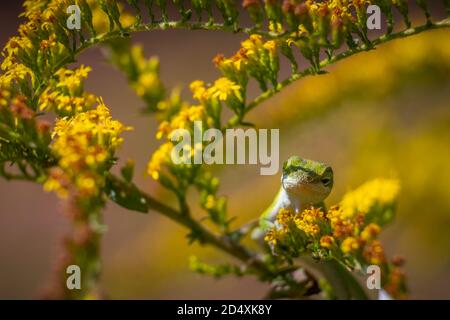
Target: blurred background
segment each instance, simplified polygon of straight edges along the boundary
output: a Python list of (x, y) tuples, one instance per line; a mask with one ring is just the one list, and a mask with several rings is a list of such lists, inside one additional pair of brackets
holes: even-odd
[[(412, 298), (425, 299), (450, 299), (450, 34), (449, 29), (429, 32), (407, 39), (394, 41), (370, 52), (360, 54), (337, 64), (328, 70), (332, 73), (298, 81), (253, 111), (248, 118), (260, 128), (280, 128), (280, 162), (294, 154), (328, 163), (335, 169), (335, 185), (327, 204), (336, 203), (346, 191), (376, 177), (398, 177), (403, 184), (396, 219), (381, 235), (389, 255), (400, 254), (405, 257)], [(186, 230), (153, 213), (146, 214), (126, 211), (109, 201), (104, 216), (108, 229), (103, 241), (103, 272), (102, 285), (110, 298), (137, 299), (255, 299), (263, 297), (267, 288), (252, 278), (238, 279), (231, 277), (218, 280), (192, 273), (188, 267), (189, 256), (194, 255), (211, 263), (228, 261), (228, 257), (210, 248), (187, 245)], [(0, 181), (0, 299), (37, 298), (50, 280), (64, 234), (69, 231), (62, 205), (55, 195), (43, 192), (40, 186), (29, 183)], [(144, 172), (146, 163), (159, 143), (154, 139), (157, 123), (151, 116), (143, 116), (139, 111), (143, 104), (128, 86), (123, 75), (107, 64), (101, 48), (94, 48), (82, 54), (77, 62), (93, 67), (85, 89), (103, 97), (114, 117), (136, 129), (125, 136), (125, 142), (119, 154), (121, 161), (131, 158), (136, 160), (136, 181), (139, 186), (169, 203), (174, 203)], [(162, 78), (167, 87), (186, 86), (194, 79), (212, 81), (219, 76), (211, 60), (218, 53), (229, 55), (236, 51), (244, 36), (221, 32), (169, 30), (135, 34), (132, 40), (143, 44), (147, 56), (157, 55), (160, 59)], [(279, 186), (279, 176), (259, 176), (259, 166), (240, 166), (221, 166), (215, 171), (221, 178), (221, 194), (227, 196), (230, 216), (236, 216), (235, 227), (257, 217), (270, 204)], [(0, 15), (0, 42), (3, 46), (9, 37), (16, 33), (21, 9), (20, 1), (3, 3)], [(435, 20), (442, 18), (443, 8), (437, 6), (433, 9)], [(280, 80), (289, 76), (287, 64), (280, 73)], [(417, 13), (416, 23), (425, 21), (421, 14)], [(185, 98), (189, 99), (188, 90), (184, 89)]]

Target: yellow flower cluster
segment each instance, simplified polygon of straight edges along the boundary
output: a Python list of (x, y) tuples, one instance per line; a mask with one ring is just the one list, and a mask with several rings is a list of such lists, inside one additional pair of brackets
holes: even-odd
[(333, 236), (337, 238), (342, 238), (354, 234), (355, 228), (355, 221), (361, 221), (360, 217), (356, 219), (345, 218), (345, 217), (340, 206), (333, 206), (328, 210), (327, 217), (330, 222), (333, 232)]
[(374, 264), (379, 265), (383, 264), (387, 261), (386, 260), (383, 247), (380, 241), (379, 240), (375, 240), (368, 244), (364, 250), (364, 257), (366, 260), (368, 264)]
[[(393, 204), (398, 195), (400, 188), (398, 180), (388, 179), (375, 179), (364, 184), (355, 190), (347, 193), (343, 198), (339, 206), (335, 206), (331, 207), (327, 214), (330, 224), (333, 237), (342, 241), (341, 246), (342, 253), (349, 253), (354, 252), (360, 249), (364, 249), (364, 245), (368, 245), (365, 250), (369, 250), (369, 257), (371, 251), (376, 250), (380, 251), (379, 246), (371, 246), (382, 229), (377, 223), (371, 222), (367, 223), (365, 220), (366, 215), (374, 209), (383, 211), (388, 210)], [(378, 212), (374, 214), (383, 216), (384, 212)]]
[(317, 235), (320, 231), (320, 224), (324, 222), (324, 218), (325, 216), (323, 212), (322, 212), (320, 208), (315, 208), (311, 207), (311, 208), (304, 210), (301, 214), (296, 216), (294, 220), (297, 227), (308, 235), (313, 236)]
[(6, 70), (11, 68), (17, 64), (17, 56), (22, 49), (25, 52), (30, 51), (33, 47), (33, 45), (29, 38), (22, 34), (19, 36), (11, 37), (8, 41), (2, 53), (4, 59), (1, 65), (1, 70)]
[(0, 107), (6, 107), (8, 104), (9, 99), (11, 95), (11, 93), (6, 86), (0, 85)]
[(60, 115), (71, 115), (89, 110), (93, 107), (97, 99), (95, 95), (83, 91), (83, 86), (84, 80), (88, 75), (92, 68), (81, 65), (78, 69), (72, 70), (63, 68), (56, 72), (57, 80), (42, 93), (39, 99), (39, 106), (40, 110), (51, 110)]
[(92, 69), (83, 65), (81, 65), (78, 69), (72, 70), (62, 68), (55, 73), (59, 79), (57, 87), (66, 87), (70, 94), (75, 95), (78, 90), (79, 92), (82, 88), (83, 80), (87, 78), (88, 74)]
[(283, 231), (278, 231), (274, 229), (269, 229), (266, 233), (264, 237), (264, 241), (270, 245), (268, 246), (272, 246), (272, 247), (277, 245), (279, 241), (278, 239), (280, 238), (280, 233)]
[(24, 1), (25, 13), (22, 15), (29, 19), (18, 27), (19, 35), (10, 38), (2, 53), (4, 57), (1, 67), (7, 77), (3, 80), (11, 81), (24, 79), (26, 75), (29, 75), (33, 84), (35, 80), (35, 75), (29, 68), (20, 62), (23, 57), (36, 57), (36, 62), (39, 68), (46, 68), (45, 62), (47, 58), (52, 59), (57, 59), (64, 49), (64, 47), (61, 43), (57, 42), (57, 38), (55, 28), (59, 28), (55, 22), (57, 21), (56, 16), (57, 12), (67, 7), (65, 0), (44, 0), (30, 1)]
[(342, 213), (344, 216), (349, 218), (354, 217), (359, 213), (367, 213), (374, 205), (391, 205), (396, 199), (400, 189), (400, 185), (398, 180), (390, 179), (376, 179), (363, 184), (362, 186), (355, 190), (346, 194), (341, 202)]
[(29, 79), (31, 79), (32, 83), (34, 83), (35, 79), (33, 72), (29, 68), (22, 64), (18, 63), (10, 64), (4, 73), (0, 75), (0, 85), (3, 87), (7, 87), (11, 86), (12, 83), (19, 82)]
[(335, 239), (331, 236), (327, 235), (320, 237), (320, 246), (324, 248), (331, 249), (334, 244), (335, 244)]
[(231, 98), (236, 98), (242, 102), (243, 100), (241, 90), (242, 90), (241, 86), (232, 81), (226, 77), (222, 77), (214, 81), (213, 85), (206, 87), (204, 82), (199, 80), (195, 80), (189, 85), (193, 95), (193, 98), (203, 103), (210, 99), (217, 99), (221, 101), (226, 101)]
[(341, 249), (344, 254), (352, 253), (356, 251), (360, 248), (360, 245), (358, 241), (359, 240), (354, 237), (348, 237), (344, 239), (341, 244)]
[(56, 177), (53, 171), (44, 186), (47, 191), (55, 191), (61, 196), (66, 196), (69, 192), (68, 187), (73, 186), (79, 195), (90, 197), (98, 194), (104, 182), (103, 171), (109, 168), (109, 163), (116, 149), (121, 143), (123, 139), (119, 136), (124, 132), (132, 128), (124, 126), (121, 122), (112, 119), (108, 109), (101, 99), (97, 108), (83, 113), (79, 113), (71, 118), (66, 117), (58, 120), (52, 133), (54, 140), (51, 147), (53, 152), (58, 159), (58, 166), (63, 171), (57, 171)]
[(222, 101), (226, 101), (230, 96), (234, 96), (242, 102), (242, 96), (240, 91), (241, 87), (232, 81), (225, 77), (221, 77), (215, 81), (213, 86), (208, 89), (208, 95), (213, 98), (217, 98)]
[(151, 159), (148, 163), (147, 168), (147, 172), (154, 180), (158, 180), (159, 179), (161, 170), (163, 165), (167, 163), (170, 159), (170, 154), (173, 147), (172, 143), (168, 142), (162, 144), (152, 155)]
[(223, 73), (227, 77), (240, 83), (246, 83), (248, 75), (255, 77), (259, 81), (265, 81), (264, 75), (269, 78), (276, 76), (278, 69), (277, 46), (278, 48), (277, 41), (271, 40), (264, 42), (261, 36), (253, 34), (247, 39), (241, 42), (241, 47), (234, 55), (229, 58), (226, 58), (222, 55), (218, 55), (213, 59), (216, 65)]
[(170, 121), (170, 122), (165, 120), (161, 122), (159, 126), (156, 134), (156, 138), (160, 139), (165, 136), (169, 139), (171, 138), (171, 133), (173, 130), (190, 128), (190, 127), (195, 121), (204, 119), (205, 114), (205, 110), (203, 105), (194, 105), (192, 106), (184, 105), (178, 114), (175, 115)]
[[(381, 230), (380, 225), (373, 221), (377, 221), (376, 216), (384, 214), (384, 210), (390, 210), (391, 206), (398, 194), (399, 184), (397, 180), (377, 179), (366, 183), (357, 189), (346, 194), (339, 206), (333, 206), (325, 213), (319, 208), (311, 207), (297, 214), (291, 209), (285, 208), (280, 209), (276, 218), (276, 225), (265, 234), (265, 240), (275, 252), (279, 251), (284, 254), (298, 255), (308, 249), (313, 255), (321, 257), (330, 255), (334, 257), (343, 257), (349, 261), (356, 260), (361, 265), (377, 264), (383, 266), (383, 270), (390, 270), (382, 244), (377, 238)], [(393, 296), (398, 296), (399, 292), (390, 291)], [(372, 211), (375, 204), (378, 211)], [(397, 290), (400, 286), (400, 281), (396, 286)], [(388, 273), (387, 278), (392, 277)]]
[(203, 81), (199, 80), (194, 80), (196, 81), (191, 82), (190, 87), (189, 85), (191, 91), (193, 95), (193, 98), (201, 102), (202, 102), (208, 99), (209, 97), (208, 92)]
[(265, 233), (264, 240), (269, 246), (274, 247), (279, 243), (283, 241), (284, 236), (289, 232), (289, 228), (291, 225), (295, 225), (294, 220), (295, 216), (294, 211), (288, 208), (280, 208), (277, 214), (276, 219), (279, 227), (270, 229)]
[[(333, 242), (340, 242), (341, 251), (345, 254), (352, 254), (362, 249), (367, 263), (372, 264), (379, 264), (375, 261), (384, 261), (381, 257), (383, 251), (380, 243), (376, 239), (382, 228), (377, 224), (372, 222), (365, 225), (365, 220), (364, 216), (368, 211), (362, 212), (354, 216), (349, 216), (338, 206), (333, 206), (327, 213), (332, 232), (329, 236)], [(372, 259), (373, 255), (377, 257), (377, 259)], [(324, 248), (329, 248), (326, 244)], [(378, 244), (375, 247), (374, 243)]]
[(130, 56), (125, 55), (121, 58), (126, 60), (126, 59), (130, 58), (130, 61), (122, 61), (122, 63), (127, 64), (132, 63), (134, 69), (138, 76), (131, 84), (132, 87), (135, 91), (138, 96), (143, 97), (147, 95), (152, 97), (156, 96), (160, 96), (163, 91), (163, 86), (159, 76), (159, 62), (157, 58), (153, 57), (147, 60), (144, 56), (143, 49), (141, 45), (136, 45), (131, 48), (131, 52)]
[(281, 208), (277, 214), (276, 219), (279, 227), (273, 228), (266, 236), (265, 240), (274, 244), (290, 232), (292, 227), (294, 227), (303, 232), (308, 237), (314, 238), (316, 236), (321, 232), (321, 226), (327, 223), (326, 216), (320, 208), (311, 207), (311, 208), (305, 210), (299, 214), (295, 214), (293, 210), (289, 208)]
[(282, 228), (286, 228), (289, 224), (290, 223), (294, 220), (295, 216), (294, 211), (288, 208), (281, 208), (278, 212), (276, 217), (277, 221)]
[[(212, 126), (213, 120), (206, 107), (214, 102), (226, 101), (232, 99), (236, 99), (242, 102), (241, 87), (226, 77), (221, 77), (215, 81), (213, 85), (206, 87), (204, 82), (197, 80), (192, 82), (190, 86), (194, 99), (198, 100), (201, 104), (197, 105), (190, 105), (186, 103), (181, 103), (181, 106), (177, 112), (167, 119), (161, 122), (156, 133), (156, 139), (166, 138), (168, 140), (172, 139), (172, 133), (174, 130), (181, 129), (193, 130), (194, 121), (205, 121), (204, 124)], [(154, 179), (158, 181), (163, 165), (170, 163), (170, 153), (173, 145), (169, 140), (158, 148), (153, 154), (147, 166), (147, 173)], [(201, 143), (193, 148), (187, 145), (189, 156), (193, 156), (197, 151), (201, 151), (203, 147)]]
[[(221, 78), (208, 88), (206, 88), (204, 82), (200, 81), (194, 81), (189, 85), (195, 99), (199, 100), (202, 103), (198, 105), (190, 105), (182, 101), (178, 111), (165, 120), (161, 121), (156, 134), (157, 139), (165, 138), (169, 141), (161, 145), (153, 154), (147, 165), (147, 173), (154, 179), (158, 181), (163, 165), (170, 163), (170, 155), (173, 145), (171, 141), (173, 130), (182, 129), (193, 130), (195, 121), (204, 121), (204, 124), (211, 125), (213, 119), (208, 115), (206, 107), (210, 102), (211, 98), (221, 100), (228, 99), (231, 95), (236, 96), (240, 94), (235, 92), (240, 88), (226, 78)], [(192, 157), (196, 151), (201, 151), (204, 145), (200, 144), (194, 147), (186, 146), (188, 152)], [(169, 106), (171, 101), (166, 101)]]

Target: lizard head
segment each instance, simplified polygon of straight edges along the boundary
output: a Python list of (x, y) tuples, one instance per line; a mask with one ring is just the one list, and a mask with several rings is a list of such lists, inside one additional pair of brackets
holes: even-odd
[(314, 204), (322, 202), (330, 193), (333, 185), (333, 172), (331, 167), (319, 162), (311, 160), (303, 159), (297, 156), (292, 156), (283, 164), (282, 179), (282, 186), (287, 193), (299, 198), (305, 203), (309, 203)]

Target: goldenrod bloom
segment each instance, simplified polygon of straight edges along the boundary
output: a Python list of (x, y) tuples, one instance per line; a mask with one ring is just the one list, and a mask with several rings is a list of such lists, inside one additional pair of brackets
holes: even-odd
[(330, 249), (335, 243), (335, 239), (331, 236), (326, 235), (326, 236), (321, 237), (320, 242), (320, 246), (325, 248)]
[[(52, 171), (47, 181), (43, 187), (47, 190), (55, 190), (61, 197), (68, 193), (60, 180), (63, 178), (71, 182), (80, 195), (85, 196), (94, 196), (99, 192), (99, 188), (102, 186), (104, 177), (103, 172), (107, 168), (106, 163), (123, 140), (120, 136), (123, 132), (132, 129), (125, 126), (117, 120), (113, 120), (107, 108), (101, 99), (99, 99), (97, 108), (89, 111), (77, 114), (71, 118), (67, 117), (58, 120), (55, 125), (52, 135), (54, 139), (51, 149), (58, 159), (58, 166), (63, 171)], [(68, 185), (67, 181), (64, 185)]]
[(147, 172), (154, 180), (158, 180), (159, 178), (162, 167), (163, 164), (167, 163), (170, 159), (170, 154), (173, 147), (172, 143), (170, 142), (166, 142), (157, 149), (153, 154), (147, 166)]
[(367, 213), (375, 204), (388, 205), (393, 203), (399, 193), (400, 185), (398, 180), (390, 179), (376, 179), (371, 181), (367, 182), (357, 189), (346, 194), (341, 202), (342, 212), (347, 217), (352, 217), (359, 213)]
[(373, 239), (379, 234), (381, 230), (380, 226), (374, 223), (371, 223), (364, 228), (360, 235), (361, 239), (365, 241), (369, 241)]
[(341, 244), (341, 249), (343, 253), (350, 253), (355, 251), (359, 249), (360, 247), (359, 243), (357, 239), (353, 237), (348, 237), (344, 239), (344, 240)]
[(324, 219), (324, 214), (320, 208), (315, 208), (311, 207), (311, 208), (305, 210), (295, 217), (295, 223), (298, 228), (303, 231), (308, 235), (314, 236), (320, 232), (320, 221)]
[(364, 256), (367, 262), (367, 263), (381, 265), (379, 264), (385, 263), (386, 259), (385, 260), (384, 250), (379, 240), (374, 240), (373, 242), (369, 244), (367, 248), (364, 251)]
[(230, 96), (235, 96), (238, 100), (242, 101), (242, 96), (240, 91), (241, 87), (232, 81), (225, 77), (221, 77), (215, 81), (213, 86), (208, 89), (208, 93), (211, 94), (212, 97), (217, 98), (222, 101), (226, 101), (229, 97)]

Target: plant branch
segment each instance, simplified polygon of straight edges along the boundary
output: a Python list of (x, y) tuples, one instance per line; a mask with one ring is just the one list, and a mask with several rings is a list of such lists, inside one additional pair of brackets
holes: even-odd
[[(388, 42), (392, 40), (409, 37), (409, 36), (416, 35), (428, 30), (436, 29), (449, 28), (450, 26), (450, 19), (448, 18), (432, 24), (427, 24), (388, 35), (384, 35), (379, 38), (372, 41), (372, 47), (368, 48), (364, 45), (357, 48), (348, 50), (329, 59), (327, 58), (320, 63), (320, 67), (324, 68), (351, 56), (364, 51), (368, 51), (373, 49), (377, 46)], [(279, 83), (277, 87), (264, 92), (248, 104), (245, 110), (244, 115), (260, 104), (270, 98), (278, 92), (297, 80), (298, 80), (307, 76), (315, 74), (314, 67), (310, 67), (302, 71), (294, 74), (293, 74), (287, 79)]]
[[(136, 199), (145, 205), (148, 211), (153, 210), (161, 214), (192, 231), (196, 238), (202, 243), (206, 243), (214, 246), (240, 260), (249, 267), (256, 271), (259, 276), (264, 279), (272, 279), (276, 276), (258, 256), (240, 245), (227, 236), (219, 236), (213, 233), (197, 221), (190, 215), (184, 214), (160, 202), (151, 196), (140, 190), (133, 184), (126, 182), (111, 174), (108, 176), (109, 194), (110, 199), (123, 206), (123, 202), (124, 198), (119, 199), (116, 195), (120, 193), (125, 196), (133, 194)], [(114, 196), (111, 196), (111, 191), (114, 191)]]

